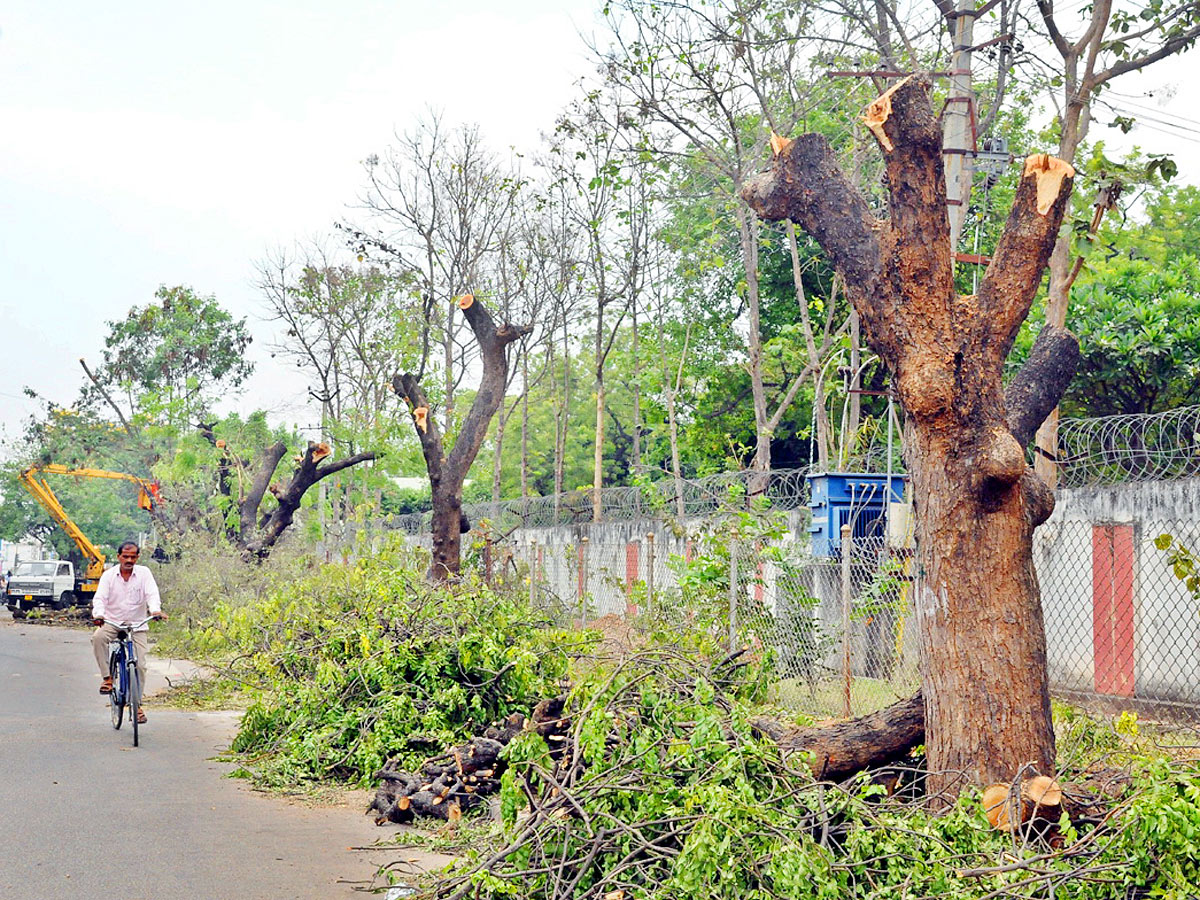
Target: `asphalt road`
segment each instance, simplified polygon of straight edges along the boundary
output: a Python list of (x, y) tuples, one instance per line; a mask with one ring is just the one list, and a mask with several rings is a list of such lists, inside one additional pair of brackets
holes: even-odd
[[(358, 808), (304, 806), (252, 791), (240, 780), (223, 777), (230, 767), (212, 758), (227, 745), (236, 721), (231, 713), (182, 711), (146, 704), (149, 721), (140, 731), (140, 747), (133, 749), (128, 724), (114, 731), (85, 632), (16, 622), (0, 611), (0, 898), (7, 900), (88, 900), (106, 897), (141, 900), (337, 900), (368, 897), (359, 891), (370, 884), (378, 864), (400, 858), (425, 867), (443, 864), (446, 859), (407, 851), (355, 851), (396, 833), (377, 828)], [(152, 692), (162, 676), (150, 675), (148, 687)]]

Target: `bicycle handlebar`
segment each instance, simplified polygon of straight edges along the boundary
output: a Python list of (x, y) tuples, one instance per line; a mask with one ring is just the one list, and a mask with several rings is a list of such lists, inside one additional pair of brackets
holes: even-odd
[(113, 626), (120, 629), (126, 629), (135, 630), (146, 624), (151, 620), (159, 618), (161, 614), (154, 614), (147, 617), (147, 618), (135, 624), (126, 622), (126, 623), (117, 622), (106, 619), (103, 619), (104, 624)]

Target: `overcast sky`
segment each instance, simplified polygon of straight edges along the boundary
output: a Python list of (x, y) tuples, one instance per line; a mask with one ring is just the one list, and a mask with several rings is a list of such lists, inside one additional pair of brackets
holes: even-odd
[(363, 183), (361, 163), (431, 108), (442, 110), (448, 123), (479, 123), (493, 148), (532, 148), (590, 67), (580, 32), (591, 33), (595, 3), (588, 0), (522, 0), (500, 4), (479, 0), (439, 3), (301, 0), (194, 3), (7, 3), (0, 17), (0, 419), (11, 436), (35, 405), (20, 396), (23, 385), (68, 404), (84, 378), (77, 358), (98, 361), (107, 323), (150, 301), (159, 284), (183, 284), (215, 297), (236, 316), (249, 316), (257, 338), (253, 353), (260, 372), (242, 405), (275, 408), (284, 420), (305, 424), (302, 383), (275, 368), (266, 350), (272, 328), (262, 321), (253, 265), (271, 249), (323, 234), (353, 205)]
[[(361, 159), (382, 149), (429, 107), (442, 110), (448, 123), (478, 123), (493, 147), (531, 150), (591, 67), (580, 34), (594, 31), (596, 0), (461, 0), (451, 3), (302, 0), (211, 0), (205, 4), (10, 0), (0, 11), (0, 420), (11, 437), (35, 406), (20, 395), (23, 385), (68, 404), (82, 381), (79, 356), (98, 362), (107, 323), (150, 301), (159, 284), (187, 284), (252, 322), (259, 373), (240, 406), (272, 408), (279, 420), (307, 426), (303, 383), (277, 368), (267, 355), (272, 327), (258, 319), (262, 305), (254, 286), (254, 263), (272, 249), (326, 233), (354, 202), (362, 184)], [(1159, 106), (1182, 81), (1194, 85), (1198, 58), (1194, 53), (1153, 75), (1123, 78), (1116, 89), (1175, 127), (1146, 125), (1132, 136), (1144, 146), (1176, 151), (1187, 181), (1197, 182), (1198, 123), (1179, 129), (1177, 114), (1196, 116), (1180, 99)]]

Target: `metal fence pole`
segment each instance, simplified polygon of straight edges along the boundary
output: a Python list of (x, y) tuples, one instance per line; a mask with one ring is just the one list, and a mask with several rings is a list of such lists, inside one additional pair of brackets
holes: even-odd
[(652, 613), (654, 606), (655, 574), (655, 535), (653, 531), (646, 534), (647, 557), (647, 574), (645, 579), (647, 587), (647, 611)]
[(739, 547), (735, 537), (730, 543), (730, 577), (728, 649), (731, 654), (736, 650), (737, 625), (738, 566)]
[(589, 537), (583, 536), (580, 544), (579, 561), (580, 571), (579, 575), (580, 597), (580, 628), (586, 627), (588, 579), (588, 551)]
[(848, 719), (852, 714), (851, 694), (852, 682), (850, 636), (851, 608), (851, 571), (852, 529), (849, 523), (841, 526), (840, 536), (841, 562), (842, 626), (842, 640), (843, 644), (842, 663), (844, 684), (843, 691), (843, 715)]

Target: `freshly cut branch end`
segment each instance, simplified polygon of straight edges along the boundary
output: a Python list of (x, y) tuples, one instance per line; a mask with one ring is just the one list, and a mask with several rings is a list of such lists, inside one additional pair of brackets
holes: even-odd
[(892, 108), (892, 95), (912, 78), (911, 75), (896, 83), (868, 106), (862, 120), (874, 134), (885, 151), (890, 152), (894, 149), (890, 138), (885, 134), (883, 126), (891, 114)]
[(428, 407), (421, 406), (415, 408), (413, 412), (414, 419), (416, 426), (420, 429), (422, 433), (427, 433), (428, 427), (427, 417), (428, 415)]
[(458, 305), (461, 309), (465, 310), (471, 306), (474, 302), (474, 296), (469, 292), (458, 297)]
[(770, 145), (773, 157), (777, 157), (784, 152), (785, 149), (793, 143), (793, 139), (784, 137), (772, 132), (770, 140)]
[(1011, 830), (1009, 810), (1010, 789), (1008, 784), (992, 784), (985, 788), (982, 795), (982, 802), (987, 819), (993, 828), (1006, 831)]
[(321, 442), (315, 446), (312, 452), (312, 461), (315, 463), (331, 455), (332, 450), (329, 444), (324, 442)]
[(1046, 154), (1035, 154), (1026, 158), (1023, 177), (1034, 176), (1037, 180), (1037, 212), (1046, 217), (1058, 196), (1064, 178), (1074, 178), (1075, 170), (1069, 163)]

